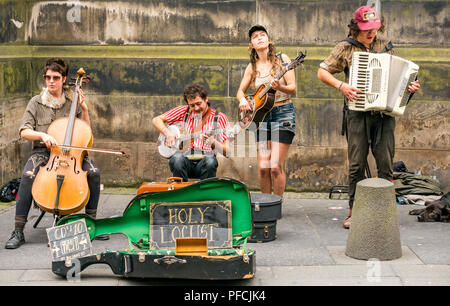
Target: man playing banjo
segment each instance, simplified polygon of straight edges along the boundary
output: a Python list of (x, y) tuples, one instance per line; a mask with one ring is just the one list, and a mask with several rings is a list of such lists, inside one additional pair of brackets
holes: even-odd
[(175, 147), (177, 135), (165, 125), (176, 126), (183, 130), (185, 135), (193, 135), (188, 141), (183, 143), (183, 148), (175, 148), (182, 150), (178, 150), (170, 157), (169, 164), (172, 175), (183, 178), (183, 181), (188, 181), (188, 178), (195, 178), (204, 179), (216, 176), (218, 165), (216, 154), (218, 152), (228, 157), (230, 152), (230, 141), (234, 136), (231, 134), (227, 134), (225, 130), (229, 129), (229, 121), (225, 115), (211, 108), (206, 88), (199, 84), (194, 83), (184, 87), (184, 99), (187, 105), (182, 105), (172, 109), (165, 113), (153, 118), (152, 123), (164, 136), (166, 147)]

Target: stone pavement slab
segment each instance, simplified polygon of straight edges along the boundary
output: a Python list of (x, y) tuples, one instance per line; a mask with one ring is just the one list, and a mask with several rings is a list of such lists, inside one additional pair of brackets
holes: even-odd
[[(45, 229), (52, 225), (52, 217), (47, 213), (36, 229), (31, 226), (40, 212), (33, 208), (25, 232), (26, 244), (16, 250), (7, 250), (0, 247), (0, 285), (51, 285), (134, 286), (141, 285), (160, 286), (183, 286), (188, 285), (206, 287), (211, 286), (306, 286), (322, 285), (327, 286), (344, 285), (367, 286), (450, 285), (450, 223), (420, 223), (415, 216), (408, 215), (408, 211), (417, 207), (410, 205), (397, 205), (403, 256), (397, 260), (382, 262), (371, 262), (354, 259), (344, 255), (348, 231), (342, 228), (342, 221), (347, 214), (347, 203), (345, 199), (311, 198), (302, 198), (295, 194), (289, 193), (283, 198), (282, 217), (277, 223), (277, 239), (267, 243), (248, 243), (246, 248), (256, 250), (256, 272), (253, 279), (232, 281), (202, 281), (162, 279), (130, 279), (114, 275), (108, 265), (92, 265), (82, 272), (80, 278), (69, 281), (51, 273), (51, 259)], [(115, 215), (121, 215), (134, 195), (124, 194), (101, 193), (98, 217), (103, 218)], [(14, 206), (2, 207), (0, 214), (0, 242), (4, 244), (9, 237), (13, 228)], [(95, 253), (107, 250), (121, 250), (129, 247), (127, 239), (124, 235), (112, 235), (109, 241), (92, 241)]]

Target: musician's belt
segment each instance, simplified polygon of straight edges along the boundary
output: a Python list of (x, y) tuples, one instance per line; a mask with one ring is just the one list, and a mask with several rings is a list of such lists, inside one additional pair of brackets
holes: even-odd
[(286, 99), (288, 100), (284, 100), (279, 102), (275, 102), (274, 107), (285, 105), (291, 103), (292, 103), (291, 99)]
[(200, 160), (204, 158), (206, 156), (202, 154), (194, 154), (192, 155), (187, 155), (186, 158), (190, 160)]

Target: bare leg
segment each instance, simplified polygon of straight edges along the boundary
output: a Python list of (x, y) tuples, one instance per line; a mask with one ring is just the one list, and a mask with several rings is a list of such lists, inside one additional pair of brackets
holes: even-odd
[(286, 175), (284, 170), (285, 160), (287, 156), (290, 144), (276, 142), (272, 142), (271, 155), (270, 161), (271, 169), (271, 175), (273, 182), (273, 193), (279, 196), (283, 196), (286, 184)]
[(262, 141), (257, 143), (258, 155), (257, 153), (258, 169), (258, 179), (260, 187), (262, 193), (272, 193), (272, 183), (270, 170), (270, 162), (271, 154), (270, 150), (271, 142), (269, 141)]

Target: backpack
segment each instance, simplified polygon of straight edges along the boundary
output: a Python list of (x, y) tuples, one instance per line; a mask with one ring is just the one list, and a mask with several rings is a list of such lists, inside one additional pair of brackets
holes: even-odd
[(0, 189), (0, 201), (3, 202), (10, 202), (15, 200), (16, 198), (20, 183), (21, 178), (17, 178), (12, 180), (5, 185)]

